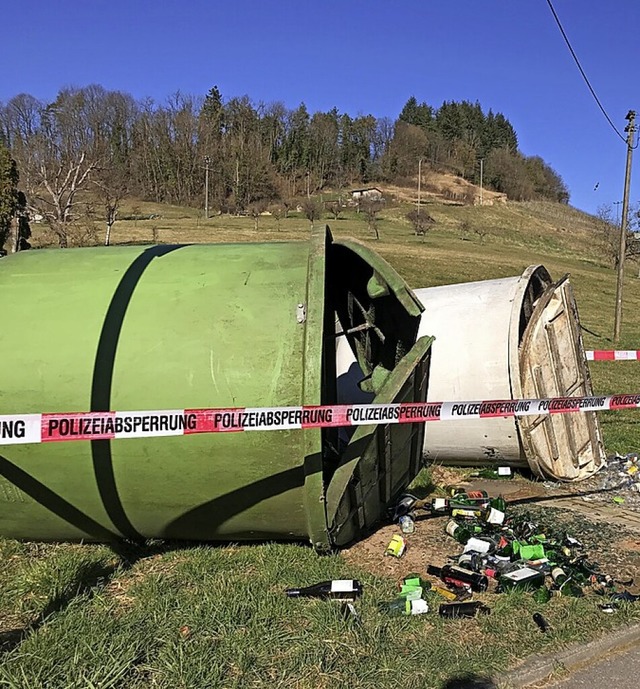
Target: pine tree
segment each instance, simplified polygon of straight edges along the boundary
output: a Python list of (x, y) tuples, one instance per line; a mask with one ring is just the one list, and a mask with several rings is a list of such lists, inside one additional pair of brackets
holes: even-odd
[(419, 104), (414, 96), (411, 96), (403, 108), (398, 118), (400, 121), (420, 127), (426, 131), (433, 128), (433, 109), (424, 102)]
[(11, 227), (12, 221), (18, 209), (19, 203), (17, 186), (19, 179), (18, 169), (15, 161), (11, 156), (9, 151), (0, 139), (0, 251), (11, 233)]

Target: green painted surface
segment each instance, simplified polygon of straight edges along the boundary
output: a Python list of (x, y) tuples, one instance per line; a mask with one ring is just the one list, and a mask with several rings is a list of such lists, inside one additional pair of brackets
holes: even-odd
[[(323, 368), (323, 345), (328, 322), (325, 300), (325, 233), (317, 233), (310, 242), (142, 247), (120, 247), (24, 252), (0, 261), (0, 289), (3, 301), (3, 326), (0, 348), (3, 363), (0, 390), (0, 414), (39, 412), (285, 406), (333, 401)], [(163, 537), (220, 540), (275, 538), (311, 540), (318, 548), (331, 545), (325, 511), (323, 476), (323, 432), (316, 429), (19, 445), (0, 447), (0, 534), (31, 539), (130, 538)], [(297, 322), (298, 304), (305, 304), (306, 322)]]

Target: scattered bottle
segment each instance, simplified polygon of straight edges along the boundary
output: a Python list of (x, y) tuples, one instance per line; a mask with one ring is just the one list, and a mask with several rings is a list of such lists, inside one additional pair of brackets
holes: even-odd
[(427, 573), (439, 577), (444, 583), (459, 587), (468, 587), (477, 592), (483, 592), (487, 590), (488, 586), (488, 579), (485, 575), (465, 569), (455, 565), (445, 565), (439, 568), (430, 564), (427, 568)]
[(410, 513), (400, 517), (399, 522), (400, 527), (403, 533), (408, 534), (415, 532), (415, 522)]
[(544, 585), (545, 577), (545, 573), (525, 566), (511, 571), (500, 574), (498, 581), (501, 591), (514, 590), (529, 590), (537, 588)]
[(464, 552), (473, 552), (481, 554), (486, 554), (493, 553), (496, 548), (496, 542), (488, 536), (472, 536), (467, 542), (464, 548)]
[(459, 485), (452, 484), (444, 486), (444, 491), (448, 497), (453, 497), (459, 494), (464, 494), (467, 489)]
[(456, 485), (449, 485), (444, 487), (444, 491), (448, 499), (455, 501), (463, 501), (467, 500), (472, 501), (482, 501), (487, 502), (489, 499), (488, 491), (471, 489)]
[(469, 506), (457, 504), (452, 504), (450, 512), (452, 517), (456, 518), (482, 521), (488, 524), (496, 525), (500, 525), (504, 522), (505, 516), (505, 512), (490, 506), (485, 507), (479, 506)]
[(484, 567), (484, 561), (482, 555), (476, 552), (464, 552), (458, 557), (457, 564), (463, 568), (475, 572), (480, 572)]
[(495, 553), (495, 557), (500, 561), (506, 562), (510, 562), (513, 555), (513, 547), (512, 542), (505, 539), (501, 538), (498, 543)]
[(430, 502), (430, 511), (437, 513), (445, 513), (449, 511), (450, 500), (446, 498), (433, 498)]
[(513, 475), (510, 467), (506, 466), (502, 466), (495, 468), (486, 468), (475, 471), (470, 475), (474, 477), (492, 479), (511, 479)]
[(451, 590), (440, 586), (435, 585), (431, 585), (431, 591), (435, 592), (442, 596), (448, 600), (453, 601), (458, 600), (462, 600), (459, 592), (463, 591), (467, 593), (467, 597), (469, 597), (468, 590), (467, 588), (461, 589), (456, 589), (456, 591)]
[(430, 502), (430, 508), (432, 512), (436, 512), (445, 513), (457, 508), (470, 508), (480, 510), (488, 507), (491, 499), (488, 496), (485, 491), (470, 491), (466, 493), (459, 493), (451, 497), (440, 497), (432, 498)]
[(307, 597), (326, 599), (354, 600), (362, 594), (362, 584), (357, 580), (348, 580), (332, 580), (320, 582), (307, 587), (295, 588), (289, 588), (285, 590), (285, 594), (290, 598)]
[(499, 497), (491, 498), (489, 500), (489, 506), (505, 514), (506, 512), (507, 505), (506, 501), (502, 495), (497, 496)]
[(450, 519), (445, 528), (445, 532), (459, 543), (466, 544), (473, 534), (480, 530), (470, 526), (458, 524), (455, 520)]
[(439, 607), (439, 615), (445, 618), (476, 617), (479, 613), (488, 614), (490, 613), (490, 608), (478, 601), (470, 601), (468, 602), (456, 602), (445, 604), (441, 604)]
[(382, 603), (378, 606), (381, 611), (394, 615), (417, 615), (427, 613), (429, 610), (428, 603), (422, 599), (413, 599), (399, 598), (392, 601)]
[(583, 596), (583, 592), (580, 586), (570, 577), (569, 577), (561, 567), (557, 566), (551, 569), (551, 577), (560, 594), (564, 596), (577, 597)]
[(385, 551), (385, 555), (394, 557), (401, 558), (404, 553), (406, 549), (406, 543), (403, 537), (399, 535), (394, 535), (391, 539)]

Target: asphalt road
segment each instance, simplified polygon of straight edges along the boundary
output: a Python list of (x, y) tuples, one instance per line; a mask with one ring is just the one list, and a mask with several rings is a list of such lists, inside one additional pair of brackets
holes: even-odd
[(635, 646), (622, 651), (611, 652), (597, 662), (575, 670), (567, 677), (555, 683), (547, 685), (548, 689), (638, 689), (640, 685), (640, 646)]
[[(521, 665), (504, 675), (495, 678), (495, 683), (502, 689), (636, 689), (640, 687), (640, 623), (621, 628), (585, 644), (576, 644), (559, 651), (530, 657)], [(558, 668), (566, 668), (566, 673), (561, 675)]]

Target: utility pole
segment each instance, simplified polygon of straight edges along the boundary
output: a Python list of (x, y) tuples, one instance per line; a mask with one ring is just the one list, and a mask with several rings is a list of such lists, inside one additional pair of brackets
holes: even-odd
[(626, 249), (626, 239), (631, 168), (633, 144), (633, 137), (635, 130), (635, 111), (630, 110), (626, 116), (626, 118), (629, 122), (624, 131), (627, 132), (627, 151), (625, 177), (622, 207), (622, 213), (620, 225), (620, 243), (618, 257), (618, 267), (616, 297), (616, 305), (614, 325), (614, 344), (618, 343), (620, 335), (622, 315), (622, 302), (623, 286), (624, 268)]
[(616, 201), (612, 203), (616, 206), (616, 227), (620, 228), (619, 227), (620, 219), (620, 211), (619, 207), (622, 202), (623, 201)]
[(417, 191), (418, 197), (417, 212), (418, 216), (420, 215), (421, 201), (421, 167), (423, 158), (419, 158), (418, 165), (418, 180)]
[(208, 219), (209, 215), (209, 185), (210, 157), (205, 155), (205, 209), (205, 219)]
[(483, 203), (483, 158), (481, 158), (480, 161), (480, 204), (482, 207)]

